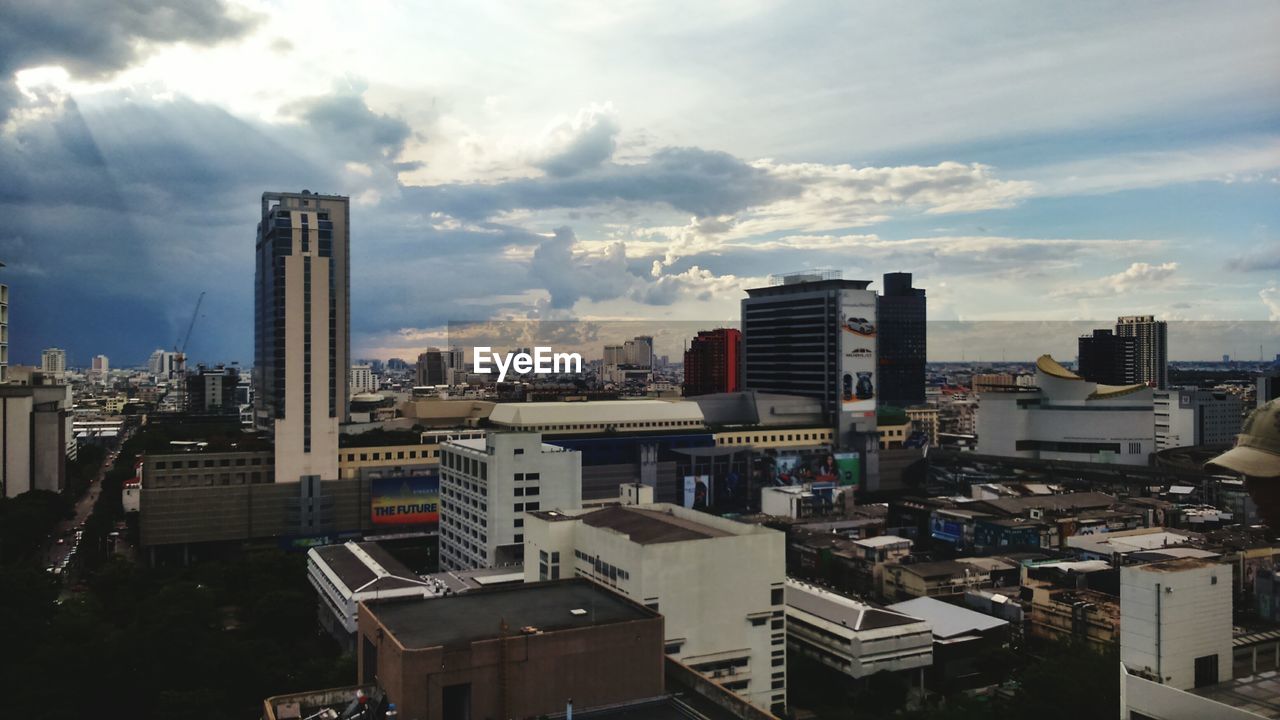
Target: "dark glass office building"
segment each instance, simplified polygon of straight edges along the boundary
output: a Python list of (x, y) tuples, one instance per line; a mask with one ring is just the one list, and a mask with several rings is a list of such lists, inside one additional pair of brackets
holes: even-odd
[(1081, 336), (1078, 341), (1078, 369), (1077, 374), (1091, 382), (1110, 385), (1131, 385), (1139, 382), (1138, 353), (1138, 338), (1130, 336), (1120, 336), (1108, 329), (1095, 329), (1091, 335)]
[(926, 326), (927, 314), (925, 289), (912, 287), (912, 273), (886, 273), (883, 277), (883, 292), (877, 300), (879, 393), (881, 404), (904, 408), (925, 403), (926, 364)]

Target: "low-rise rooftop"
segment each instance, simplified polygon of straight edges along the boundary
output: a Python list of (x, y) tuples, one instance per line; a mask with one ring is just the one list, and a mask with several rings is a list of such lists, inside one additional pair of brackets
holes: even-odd
[(365, 603), (368, 610), (400, 644), (409, 649), (464, 645), (503, 636), (505, 623), (507, 635), (535, 632), (555, 632), (630, 621), (654, 617), (658, 614), (581, 578), (472, 591), (464, 594), (424, 599), (394, 600)]

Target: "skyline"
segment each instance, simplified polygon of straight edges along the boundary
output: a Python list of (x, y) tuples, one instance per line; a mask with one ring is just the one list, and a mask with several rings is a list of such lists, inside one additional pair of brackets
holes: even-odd
[[(51, 22), (37, 3), (5, 16), (0, 62), (0, 204), (11, 221), (0, 233), (4, 280), (12, 289), (11, 346), (15, 362), (32, 361), (47, 346), (66, 347), (73, 358), (141, 356), (182, 336), (200, 290), (209, 292), (188, 353), (209, 362), (249, 359), (252, 345), (252, 239), (261, 191), (306, 189), (351, 195), (353, 357), (406, 357), (432, 343), (451, 321), (511, 318), (735, 322), (741, 296), (773, 272), (836, 266), (852, 279), (908, 270), (928, 292), (932, 320), (1063, 320), (1149, 314), (1168, 320), (1280, 320), (1276, 224), (1280, 219), (1280, 80), (1280, 47), (1269, 41), (1280, 22), (1280, 7), (1258, 2), (1229, 15), (1197, 4), (1071, 6), (1026, 17), (1014, 6), (993, 4), (960, 12), (941, 5), (894, 12), (757, 4), (670, 10), (655, 2), (613, 14), (585, 3), (578, 13), (472, 6), (406, 9), (389, 4), (302, 12), (298, 3), (174, 3), (123, 17), (115, 7)], [(1184, 359), (1255, 355), (1261, 339)], [(376, 31), (380, 53), (341, 52), (369, 46)]]

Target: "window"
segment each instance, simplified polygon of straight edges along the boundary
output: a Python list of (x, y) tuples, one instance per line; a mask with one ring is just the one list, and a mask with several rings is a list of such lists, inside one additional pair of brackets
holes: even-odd
[(513, 508), (513, 512), (519, 513), (524, 511), (524, 503), (516, 503)]
[(513, 455), (523, 455), (524, 453), (524, 449), (522, 448), (515, 448), (513, 451)]
[(771, 605), (781, 605), (784, 601), (784, 592), (783, 588), (773, 588), (771, 591)]
[(514, 542), (517, 543), (522, 543), (524, 539), (522, 534), (515, 534), (514, 537)]

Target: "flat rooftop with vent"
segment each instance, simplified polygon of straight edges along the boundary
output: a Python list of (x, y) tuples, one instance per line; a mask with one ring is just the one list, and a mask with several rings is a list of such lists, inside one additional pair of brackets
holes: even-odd
[(457, 708), (470, 708), (471, 717), (526, 717), (562, 712), (569, 697), (580, 710), (663, 696), (663, 618), (656, 612), (580, 578), (561, 581), (484, 589), (443, 597), (366, 601), (359, 605), (358, 674), (387, 694), (388, 701), (396, 703), (402, 717), (451, 717)]

